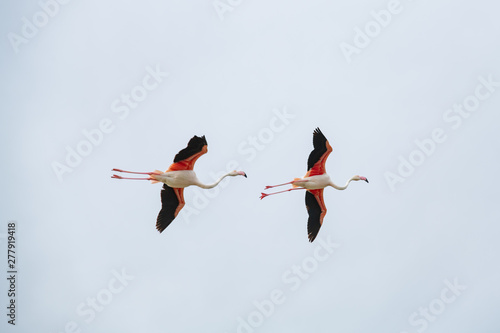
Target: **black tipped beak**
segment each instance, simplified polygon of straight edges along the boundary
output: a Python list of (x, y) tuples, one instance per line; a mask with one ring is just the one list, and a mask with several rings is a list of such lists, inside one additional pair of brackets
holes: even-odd
[(244, 177), (247, 178), (246, 172), (245, 174), (244, 172)]
[(368, 179), (365, 179), (366, 182), (369, 183)]

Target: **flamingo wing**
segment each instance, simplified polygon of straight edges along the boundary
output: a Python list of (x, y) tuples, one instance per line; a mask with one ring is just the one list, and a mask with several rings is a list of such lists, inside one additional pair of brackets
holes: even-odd
[(327, 159), (329, 155), (333, 150), (328, 141), (319, 128), (316, 128), (313, 133), (313, 142), (314, 150), (310, 154), (308, 160), (308, 172), (307, 176), (311, 176), (324, 174), (326, 172), (325, 165)]
[(176, 217), (185, 204), (183, 194), (183, 188), (174, 188), (167, 186), (165, 183), (161, 192), (161, 199), (162, 207), (158, 215), (156, 224), (156, 228), (160, 233), (167, 228), (170, 224)]
[(167, 171), (188, 170), (193, 170), (194, 165), (197, 159), (208, 151), (207, 146), (207, 142), (205, 136), (200, 137), (196, 136), (193, 136), (188, 143), (187, 147), (183, 149), (176, 155), (172, 164)]
[(313, 242), (319, 232), (320, 229), (327, 211), (323, 198), (323, 189), (316, 190), (307, 190), (306, 192), (305, 201), (309, 216), (308, 221), (308, 237), (310, 242)]

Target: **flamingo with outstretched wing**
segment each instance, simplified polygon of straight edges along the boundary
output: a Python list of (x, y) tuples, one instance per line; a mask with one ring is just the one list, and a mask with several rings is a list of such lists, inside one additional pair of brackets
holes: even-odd
[(307, 226), (309, 242), (313, 242), (319, 231), (327, 211), (324, 201), (323, 194), (324, 188), (330, 186), (338, 190), (345, 190), (351, 181), (357, 181), (362, 180), (368, 182), (367, 178), (357, 175), (350, 178), (344, 186), (339, 186), (333, 183), (326, 172), (325, 165), (327, 159), (329, 155), (333, 150), (328, 141), (318, 127), (313, 131), (313, 143), (314, 149), (310, 154), (308, 160), (308, 170), (306, 174), (303, 178), (296, 178), (292, 181), (286, 183), (264, 187), (267, 189), (290, 184), (292, 188), (282, 191), (271, 193), (261, 193), (261, 199), (271, 195), (297, 190), (306, 190), (305, 202), (309, 217)]
[(114, 174), (111, 178), (137, 180), (149, 180), (153, 183), (164, 183), (161, 193), (161, 197), (162, 207), (157, 217), (156, 228), (160, 233), (167, 228), (176, 217), (185, 204), (183, 193), (185, 187), (193, 185), (205, 189), (209, 189), (218, 185), (226, 176), (242, 176), (247, 177), (244, 171), (232, 171), (227, 173), (222, 176), (213, 184), (204, 184), (199, 181), (193, 169), (195, 163), (197, 159), (207, 152), (207, 142), (205, 136), (200, 137), (194, 136), (188, 143), (187, 147), (181, 150), (175, 157), (173, 162), (168, 169), (164, 172), (157, 170), (153, 172), (135, 172), (118, 169), (112, 169), (112, 171), (119, 172), (137, 174), (145, 174), (150, 177), (144, 178), (135, 178), (125, 177)]

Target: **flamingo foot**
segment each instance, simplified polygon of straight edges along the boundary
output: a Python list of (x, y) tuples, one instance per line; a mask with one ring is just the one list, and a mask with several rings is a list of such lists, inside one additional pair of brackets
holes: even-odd
[[(115, 174), (112, 176), (111, 177), (111, 178), (122, 179), (123, 179), (123, 177)], [(113, 169), (114, 170), (116, 171), (117, 170)]]
[(269, 195), (270, 194), (262, 193), (261, 194), (260, 198), (261, 200)]

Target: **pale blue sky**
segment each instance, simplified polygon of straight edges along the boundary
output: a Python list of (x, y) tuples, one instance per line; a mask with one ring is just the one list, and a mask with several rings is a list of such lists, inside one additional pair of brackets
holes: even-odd
[[(2, 144), (0, 238), (10, 220), (18, 221), (18, 316), (15, 330), (3, 314), (0, 326), (5, 332), (205, 332), (211, 333), (292, 332), (499, 332), (500, 293), (498, 191), (500, 98), (500, 35), (499, 6), (487, 1), (315, 1), (120, 1), (72, 1), (57, 6), (55, 0), (5, 2), (1, 11), (2, 115), (0, 137)], [(160, 185), (110, 179), (112, 167), (143, 171), (166, 168), (193, 135), (206, 135), (209, 152), (197, 161), (195, 170), (202, 181), (209, 182), (220, 173), (233, 168), (244, 170), (249, 176), (233, 178), (216, 190), (185, 189), (186, 208), (161, 235), (154, 228), (160, 205)], [(307, 242), (305, 194), (294, 192), (259, 200), (263, 187), (305, 175), (314, 127), (320, 127), (334, 149), (325, 167), (335, 183), (343, 184), (354, 174), (366, 176), (371, 183), (355, 182), (342, 192), (329, 188), (324, 192), (328, 211), (316, 242)], [(0, 300), (4, 310), (8, 300), (4, 278)], [(86, 156), (68, 158), (69, 150)]]

